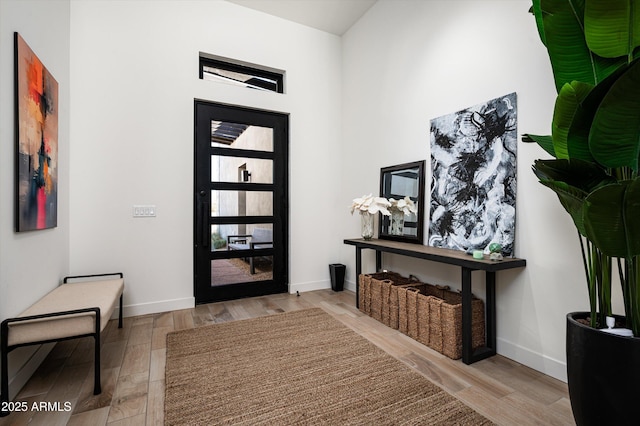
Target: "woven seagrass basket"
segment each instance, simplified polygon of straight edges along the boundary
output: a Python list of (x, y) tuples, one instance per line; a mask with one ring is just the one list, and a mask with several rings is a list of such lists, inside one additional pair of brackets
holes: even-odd
[(359, 309), (363, 312), (386, 325), (394, 329), (398, 329), (398, 310), (396, 288), (400, 286), (420, 283), (413, 277), (406, 277), (394, 272), (380, 272), (369, 274), (361, 274), (359, 278)]
[(396, 295), (398, 297), (399, 315), (399, 325), (398, 329), (402, 332), (417, 340), (418, 340), (418, 329), (419, 317), (424, 319), (426, 323), (428, 320), (428, 307), (424, 298), (419, 298), (418, 295), (429, 296), (434, 296), (442, 298), (447, 287), (442, 287), (424, 283), (418, 283), (408, 286), (404, 286), (398, 289)]
[[(399, 301), (399, 330), (418, 341), (453, 359), (459, 359), (462, 355), (462, 295), (442, 287), (425, 284), (397, 288), (397, 294)], [(482, 300), (472, 297), (472, 345), (474, 349), (485, 345), (485, 321), (484, 304)]]

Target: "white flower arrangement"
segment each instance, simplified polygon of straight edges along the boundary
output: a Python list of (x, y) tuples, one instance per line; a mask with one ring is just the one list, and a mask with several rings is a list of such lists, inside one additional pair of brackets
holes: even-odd
[(415, 204), (408, 196), (405, 196), (404, 199), (396, 200), (392, 198), (389, 199), (390, 205), (389, 210), (394, 211), (402, 212), (406, 215), (411, 214), (415, 214), (417, 211)]
[(379, 212), (383, 215), (388, 216), (392, 215), (388, 209), (392, 205), (386, 198), (380, 197), (373, 197), (371, 193), (368, 195), (363, 195), (362, 197), (354, 199), (351, 208), (351, 215), (356, 211), (358, 211), (362, 214), (368, 213), (373, 215)]

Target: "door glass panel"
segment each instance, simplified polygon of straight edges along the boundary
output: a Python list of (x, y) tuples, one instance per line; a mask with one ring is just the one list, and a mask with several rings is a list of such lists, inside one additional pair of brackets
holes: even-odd
[[(273, 237), (272, 233), (273, 225), (269, 223), (263, 224), (235, 224), (211, 225), (211, 251), (225, 251), (234, 256), (243, 250), (268, 250), (273, 248)], [(266, 255), (246, 257), (242, 256), (211, 260), (211, 286), (215, 286), (267, 280), (273, 280), (273, 255)]]
[(261, 224), (215, 224), (211, 225), (211, 246), (213, 251), (226, 251), (255, 249), (265, 249), (272, 248), (272, 234), (273, 224), (269, 223)]
[(211, 217), (228, 216), (273, 216), (273, 193), (269, 191), (237, 191), (211, 190)]
[(271, 128), (230, 122), (216, 121), (212, 121), (211, 147), (217, 147), (230, 148), (242, 150), (253, 150), (269, 152), (273, 152), (273, 129)]
[[(211, 287), (215, 287), (224, 285), (245, 283), (249, 282), (271, 280), (273, 279), (272, 256), (259, 256), (261, 257), (245, 258), (211, 259)], [(251, 273), (251, 261), (253, 261), (253, 273)]]
[(239, 182), (252, 183), (273, 184), (273, 160), (251, 158), (211, 155), (211, 182), (217, 182), (234, 183)]

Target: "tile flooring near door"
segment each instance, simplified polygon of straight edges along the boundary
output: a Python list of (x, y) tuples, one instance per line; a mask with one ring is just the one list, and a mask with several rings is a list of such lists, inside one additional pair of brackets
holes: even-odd
[(211, 261), (211, 286), (218, 286), (256, 281), (269, 280), (273, 279), (272, 265), (270, 260), (261, 257), (257, 257), (253, 259), (255, 272), (251, 273), (249, 260), (244, 260), (240, 258), (228, 259), (216, 259)]
[(355, 308), (355, 294), (348, 291), (319, 290), (295, 295), (283, 294), (201, 305), (191, 309), (144, 316), (125, 318), (124, 329), (117, 329), (117, 322), (111, 321), (104, 332), (102, 350), (102, 395), (93, 396), (93, 352), (90, 338), (58, 343), (43, 364), (21, 391), (15, 401), (26, 401), (31, 407), (34, 402), (70, 402), (71, 410), (59, 412), (33, 411), (12, 414), (0, 420), (0, 426), (9, 425), (163, 425), (165, 349), (166, 335), (170, 331), (314, 307), (320, 307), (357, 332), (499, 425), (574, 425), (566, 384), (498, 355), (470, 365), (450, 359), (363, 314)]

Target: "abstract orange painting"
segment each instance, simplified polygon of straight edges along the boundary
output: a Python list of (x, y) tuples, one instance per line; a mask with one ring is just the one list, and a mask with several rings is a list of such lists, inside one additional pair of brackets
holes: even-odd
[(16, 232), (57, 227), (58, 156), (58, 83), (20, 35), (14, 32), (15, 50), (16, 117)]

